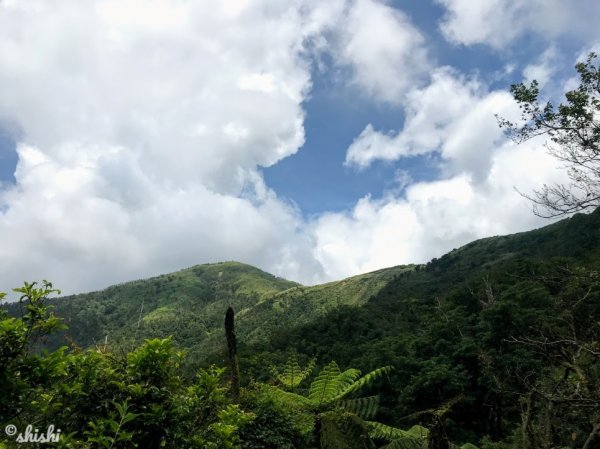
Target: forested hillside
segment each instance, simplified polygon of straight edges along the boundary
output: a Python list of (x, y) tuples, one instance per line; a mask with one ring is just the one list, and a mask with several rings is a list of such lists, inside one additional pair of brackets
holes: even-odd
[(201, 265), (146, 280), (141, 280), (110, 287), (102, 291), (60, 298), (52, 301), (56, 315), (64, 319), (69, 329), (53, 335), (47, 342), (47, 347), (54, 348), (69, 343), (82, 347), (97, 346), (125, 347), (130, 349), (148, 338), (163, 338), (172, 336), (177, 345), (188, 350), (188, 356), (200, 362), (210, 355), (221, 354), (223, 347), (223, 312), (230, 306), (236, 311), (238, 336), (245, 343), (267, 343), (274, 331), (309, 322), (342, 305), (353, 306), (364, 304), (392, 280), (413, 267), (395, 267), (313, 287), (306, 287), (271, 275), (251, 266), (235, 262)]
[[(554, 447), (552, 441), (570, 442), (575, 447), (582, 446), (600, 413), (600, 370), (598, 345), (600, 330), (600, 214), (598, 210), (590, 215), (578, 215), (538, 230), (504, 237), (489, 238), (474, 242), (395, 278), (363, 307), (342, 307), (307, 325), (281, 331), (271, 341), (263, 355), (256, 355), (261, 346), (248, 351), (251, 360), (289, 349), (309, 357), (316, 355), (323, 361), (334, 359), (343, 365), (367, 369), (390, 364), (394, 367), (388, 384), (383, 387), (381, 412), (387, 421), (400, 426), (422, 421), (423, 415), (414, 416), (415, 412), (433, 409), (456, 398), (461, 398), (447, 414), (451, 435), (460, 440), (477, 441), (477, 435), (488, 435), (493, 439), (505, 438), (515, 432), (516, 447), (527, 447), (522, 435), (546, 432), (542, 440), (531, 437), (533, 447)], [(526, 419), (527, 429), (517, 428)]]
[[(435, 434), (443, 440), (489, 448), (599, 447), (593, 433), (600, 416), (599, 318), (600, 209), (589, 215), (579, 214), (538, 230), (476, 241), (423, 265), (395, 267), (310, 288), (275, 277), (250, 266), (233, 262), (197, 266), (171, 274), (109, 287), (103, 291), (49, 300), (55, 315), (69, 327), (63, 330), (39, 327), (44, 337), (31, 347), (55, 349), (65, 344), (75, 349), (70, 364), (89, 364), (87, 373), (110, 379), (111, 388), (94, 393), (106, 411), (112, 408), (111, 394), (134, 406), (133, 417), (144, 413), (139, 393), (155, 382), (164, 382), (152, 401), (172, 401), (171, 409), (158, 411), (184, 421), (181, 401), (200, 401), (185, 387), (201, 368), (203, 388), (218, 388), (223, 373), (209, 370), (211, 363), (225, 367), (232, 359), (227, 354), (223, 324), (226, 308), (235, 310), (237, 345), (235, 354), (244, 391), (241, 409), (227, 409), (226, 389), (219, 390), (216, 409), (230, 410), (232, 440), (244, 447), (313, 447), (315, 432), (327, 432), (319, 427), (340, 407), (334, 424), (352, 434), (341, 416), (354, 412), (383, 424), (364, 424), (362, 435), (372, 444), (394, 447), (425, 447)], [(118, 378), (119, 369), (102, 358), (109, 354), (126, 354), (125, 366), (126, 379)], [(87, 388), (95, 389), (89, 378), (74, 388), (83, 390), (56, 393), (66, 405)], [(340, 382), (327, 401), (315, 402), (315, 389)], [(367, 387), (362, 399), (342, 406), (341, 397)], [(206, 442), (220, 437), (207, 432), (197, 447), (236, 447)], [(324, 447), (351, 447), (341, 432), (336, 443)], [(373, 374), (361, 382), (358, 373), (346, 367)], [(219, 411), (208, 421), (228, 420)], [(29, 320), (52, 316), (37, 311)], [(18, 305), (11, 305), (9, 313), (18, 316)], [(157, 380), (150, 374), (157, 368), (161, 374)]]

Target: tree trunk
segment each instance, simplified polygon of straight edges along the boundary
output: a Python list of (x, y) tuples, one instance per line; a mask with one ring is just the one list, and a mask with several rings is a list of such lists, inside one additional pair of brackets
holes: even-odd
[(592, 448), (592, 444), (600, 431), (600, 421), (599, 423), (595, 424), (592, 431), (588, 437), (582, 448), (583, 449), (587, 449)]
[(432, 427), (429, 432), (428, 443), (428, 449), (449, 449), (450, 447), (448, 438), (446, 432), (445, 426), (443, 420), (445, 419), (442, 417), (435, 417), (434, 425)]
[(522, 412), (522, 443), (523, 449), (532, 449), (533, 445), (532, 438), (530, 430), (530, 424), (532, 412), (532, 393), (529, 393), (526, 397), (522, 399), (522, 403), (521, 406), (526, 408)]
[(237, 346), (234, 325), (234, 311), (230, 306), (227, 310), (225, 318), (225, 329), (228, 351), (228, 356), (231, 384), (231, 392), (233, 403), (239, 403), (240, 389), (240, 379), (237, 355)]

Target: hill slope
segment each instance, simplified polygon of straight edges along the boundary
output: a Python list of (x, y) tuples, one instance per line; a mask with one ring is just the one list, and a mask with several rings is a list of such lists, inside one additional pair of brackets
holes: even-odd
[[(113, 286), (101, 291), (64, 297), (54, 301), (56, 315), (64, 318), (70, 329), (65, 335), (78, 345), (84, 347), (105, 342), (134, 345), (146, 338), (172, 335), (178, 344), (187, 348), (203, 348), (197, 354), (208, 354), (222, 347), (220, 342), (224, 312), (231, 305), (237, 314), (238, 333), (246, 344), (266, 342), (274, 332), (305, 324), (341, 306), (360, 306), (370, 301), (384, 301), (386, 297), (422, 296), (441, 295), (450, 288), (480, 273), (522, 258), (539, 259), (562, 256), (580, 260), (593, 258), (599, 247), (598, 226), (600, 212), (589, 215), (578, 215), (540, 229), (507, 236), (486, 238), (468, 244), (422, 266), (409, 265), (385, 269), (326, 284), (308, 287), (276, 277), (251, 266), (235, 262), (201, 265), (156, 277)], [(64, 344), (64, 336), (58, 336), (51, 342), (51, 346)]]
[(105, 344), (133, 347), (147, 338), (161, 338), (171, 335), (179, 346), (188, 349), (195, 359), (221, 352), (224, 314), (229, 305), (236, 311), (237, 333), (246, 342), (267, 342), (273, 330), (309, 322), (338, 306), (363, 304), (376, 294), (393, 278), (412, 267), (395, 267), (313, 287), (307, 287), (271, 275), (251, 266), (235, 262), (227, 262), (197, 266), (145, 280), (140, 280), (113, 286), (101, 291), (59, 298), (53, 301), (56, 315), (64, 319), (69, 328), (65, 333), (54, 335), (48, 346), (55, 347), (65, 344), (65, 340), (82, 347)]
[[(316, 355), (321, 363), (333, 359), (343, 365), (368, 370), (389, 364), (395, 368), (382, 392), (382, 409), (386, 420), (405, 426), (411, 421), (401, 418), (421, 410), (434, 408), (454, 398), (463, 398), (451, 412), (450, 430), (456, 440), (476, 442), (472, 436), (486, 434), (498, 439), (510, 435), (524, 416), (541, 428), (550, 412), (558, 426), (587, 429), (594, 416), (600, 417), (600, 356), (586, 357), (580, 345), (596, 348), (600, 339), (600, 209), (589, 215), (579, 215), (534, 231), (476, 241), (393, 279), (363, 307), (340, 307), (308, 324), (286, 329), (275, 334), (267, 346), (247, 348), (246, 371), (256, 376), (260, 373), (259, 359), (278, 359), (273, 354), (294, 351), (306, 359)], [(571, 405), (582, 399), (579, 387), (582, 381), (589, 390), (586, 404), (596, 404), (587, 410)], [(553, 394), (555, 410), (549, 412), (545, 408)], [(524, 401), (531, 402), (526, 416)], [(563, 442), (571, 438), (565, 433)]]
[[(100, 291), (53, 299), (56, 314), (64, 319), (69, 327), (66, 336), (80, 346), (85, 347), (107, 341), (135, 344), (151, 334), (155, 337), (174, 333), (180, 344), (189, 344), (203, 337), (213, 326), (210, 319), (213, 310), (219, 310), (219, 316), (228, 303), (241, 308), (255, 303), (264, 297), (294, 287), (298, 284), (271, 275), (251, 266), (235, 262), (227, 262), (215, 264), (201, 265), (152, 278), (119, 284)], [(65, 343), (59, 335), (52, 343), (56, 345)]]

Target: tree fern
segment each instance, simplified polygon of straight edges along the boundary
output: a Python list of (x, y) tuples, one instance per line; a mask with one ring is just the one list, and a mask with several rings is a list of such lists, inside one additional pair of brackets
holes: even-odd
[(282, 389), (272, 386), (264, 385), (262, 391), (266, 396), (270, 398), (275, 399), (280, 403), (288, 406), (293, 406), (293, 408), (301, 409), (310, 410), (314, 409), (314, 403), (308, 398), (299, 394), (282, 390)]
[(376, 422), (368, 422), (370, 430), (370, 436), (375, 439), (383, 440), (389, 443), (380, 449), (426, 449), (428, 441), (428, 430), (425, 428), (417, 425), (412, 427), (407, 431), (397, 428), (389, 426)]
[(405, 439), (400, 439), (394, 440), (386, 445), (381, 447), (380, 449), (427, 449), (427, 441), (419, 439), (412, 439), (409, 438)]
[(337, 363), (331, 362), (321, 371), (311, 385), (309, 392), (309, 399), (319, 405), (325, 404), (331, 401), (339, 392), (339, 382), (338, 377), (341, 373)]
[(334, 411), (325, 412), (320, 415), (321, 427), (321, 431), (319, 436), (320, 442), (321, 449), (358, 449), (375, 448), (375, 447), (369, 435), (369, 429), (365, 422), (353, 413), (333, 410)]
[(413, 425), (407, 432), (412, 435), (418, 437), (423, 438), (427, 438), (429, 433), (429, 429), (420, 425)]
[[(314, 414), (314, 421), (313, 432), (316, 440), (322, 448), (333, 449), (374, 448), (370, 434), (372, 428), (365, 419), (370, 419), (376, 414), (378, 403), (378, 396), (344, 399), (350, 394), (372, 383), (390, 371), (390, 367), (379, 368), (362, 377), (359, 369), (349, 369), (342, 372), (337, 364), (332, 361), (321, 370), (311, 384), (307, 397), (302, 396), (281, 390), (276, 394), (284, 396), (288, 400), (297, 401), (305, 406), (310, 405)], [(287, 363), (278, 377), (282, 384), (291, 386), (299, 384), (304, 373), (294, 360)]]
[(391, 366), (384, 367), (378, 368), (366, 374), (355, 381), (346, 388), (339, 393), (335, 399), (339, 399), (351, 393), (359, 390), (365, 386), (371, 384), (380, 378), (387, 374), (392, 370)]
[(280, 373), (276, 368), (271, 368), (272, 372), (282, 385), (287, 388), (292, 390), (298, 387), (304, 379), (310, 375), (315, 366), (315, 359), (310, 360), (307, 366), (303, 369), (299, 364), (295, 355), (289, 358)]
[(379, 396), (371, 396), (367, 397), (345, 400), (339, 402), (339, 407), (344, 410), (355, 414), (363, 419), (368, 419), (374, 417), (377, 411), (379, 403)]

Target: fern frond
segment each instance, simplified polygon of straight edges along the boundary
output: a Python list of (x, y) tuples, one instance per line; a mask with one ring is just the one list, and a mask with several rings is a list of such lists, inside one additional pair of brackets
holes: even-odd
[(379, 402), (379, 396), (370, 396), (368, 397), (360, 398), (340, 401), (338, 405), (341, 409), (355, 414), (361, 418), (364, 419), (372, 418), (376, 413), (378, 408)]
[(375, 439), (380, 439), (390, 442), (381, 449), (427, 449), (427, 429), (423, 428), (420, 426), (414, 426), (408, 431), (385, 425), (381, 423), (368, 421), (367, 424), (370, 430), (370, 436)]
[(310, 399), (295, 393), (285, 391), (273, 386), (263, 385), (262, 390), (265, 396), (289, 408), (297, 409), (310, 410), (314, 409), (314, 403)]
[(389, 366), (378, 368), (366, 374), (348, 386), (340, 392), (338, 394), (334, 399), (337, 400), (374, 382), (378, 379), (389, 373), (394, 367)]
[(437, 408), (433, 414), (437, 417), (440, 418), (445, 416), (451, 409), (456, 404), (464, 399), (464, 395), (459, 395), (447, 401), (438, 408)]
[(439, 419), (444, 417), (451, 409), (454, 405), (464, 399), (462, 394), (447, 401), (440, 406), (436, 408), (432, 408), (419, 411), (404, 417), (403, 419), (414, 419), (424, 415), (430, 415), (435, 417)]
[(418, 425), (414, 425), (406, 432), (413, 436), (425, 439), (427, 439), (429, 435), (429, 431), (430, 430), (425, 427)]
[(381, 449), (427, 449), (427, 443), (426, 441), (406, 439), (397, 439), (399, 440), (394, 440), (386, 445), (381, 447)]
[(340, 380), (337, 380), (341, 373), (338, 364), (332, 361), (321, 371), (311, 385), (309, 392), (309, 399), (319, 406), (331, 402), (339, 392)]
[(357, 369), (352, 368), (340, 373), (336, 380), (338, 387), (338, 394), (339, 394), (348, 389), (356, 380), (360, 378), (361, 371)]
[(299, 364), (295, 355), (293, 355), (288, 359), (281, 372), (272, 367), (271, 369), (276, 378), (280, 381), (282, 385), (289, 389), (296, 389), (304, 379), (310, 375), (315, 365), (315, 359), (310, 360), (307, 366), (303, 369)]
[(320, 438), (321, 448), (326, 449), (363, 449), (375, 447), (369, 435), (369, 430), (367, 424), (355, 414), (347, 412), (342, 412), (338, 410), (320, 414), (321, 424), (321, 433)]

